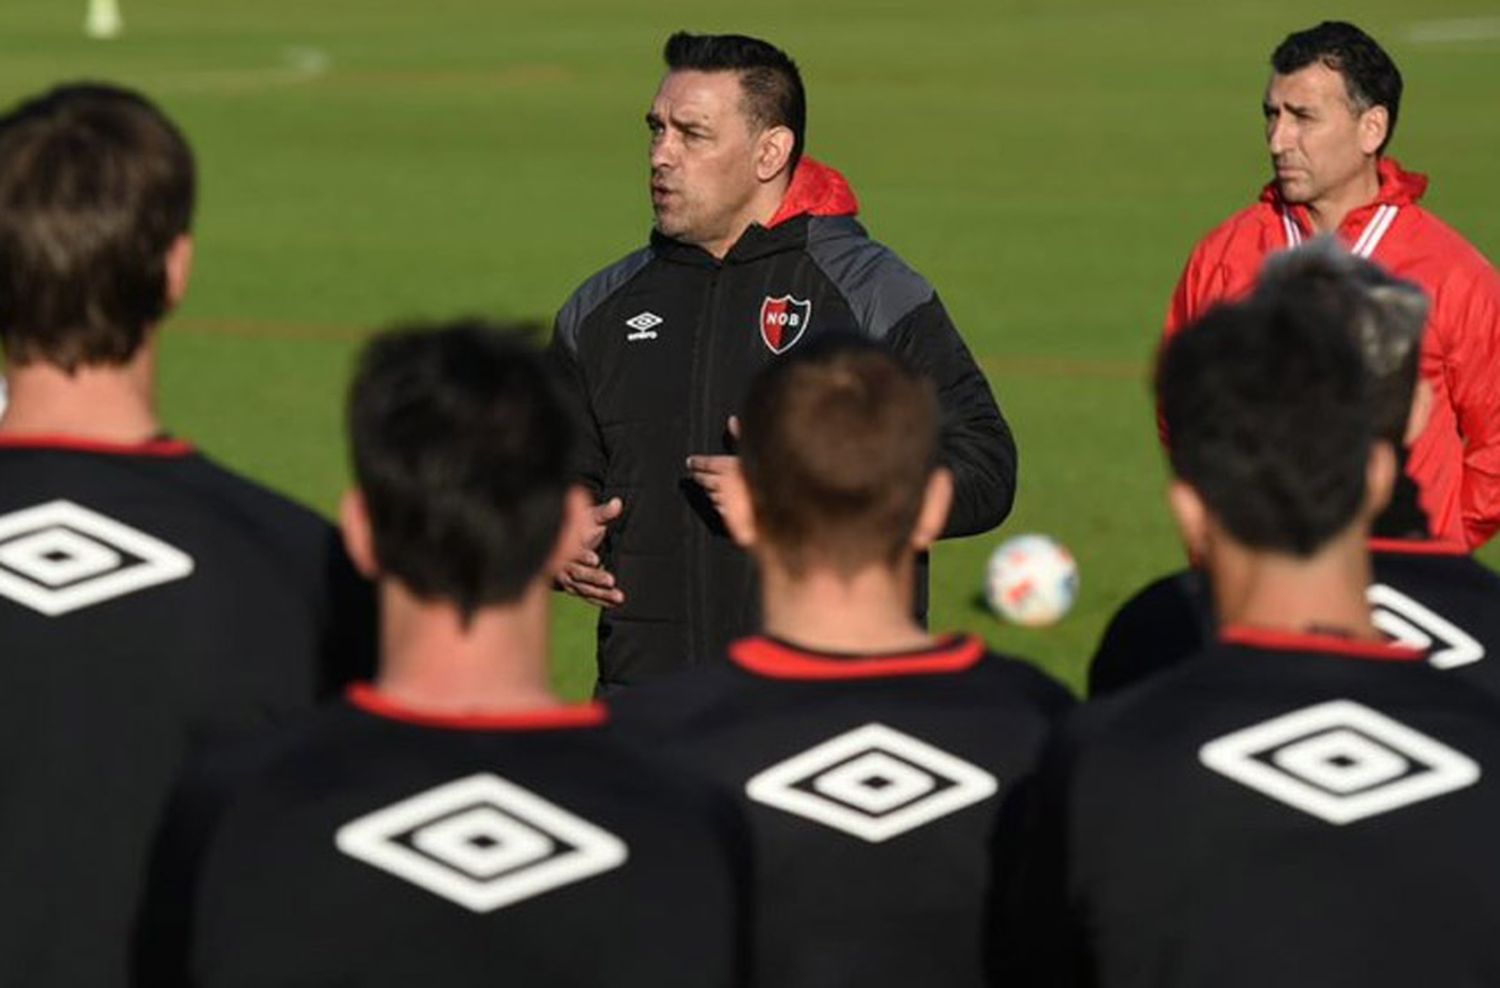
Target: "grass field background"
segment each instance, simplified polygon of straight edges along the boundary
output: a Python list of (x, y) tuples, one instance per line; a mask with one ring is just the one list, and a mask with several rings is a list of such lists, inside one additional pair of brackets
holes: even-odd
[[(649, 227), (643, 115), (660, 74), (659, 45), (674, 28), (741, 31), (773, 38), (799, 59), (810, 93), (809, 153), (843, 170), (861, 197), (865, 224), (935, 283), (986, 371), (1021, 445), (1021, 487), (1015, 513), (1000, 533), (942, 544), (935, 555), (933, 625), (974, 629), (1002, 648), (1032, 657), (1076, 687), (1104, 621), (1133, 588), (1181, 560), (1160, 496), (1164, 477), (1146, 390), (1146, 368), (1170, 291), (1194, 239), (1253, 196), (1267, 175), (1259, 109), (1268, 52), (1286, 32), (1325, 17), (1352, 17), (1389, 46), (1408, 82), (1393, 154), (1434, 179), (1427, 203), (1491, 257), (1500, 256), (1500, 16), (1493, 5), (1442, 0), (1424, 8), (1384, 1), (1315, 10), (1296, 2), (895, 2), (627, 3), (434, 0), (421, 2), (124, 0), (125, 35), (107, 43), (82, 37), (83, 2), (6, 0), (0, 7), (0, 91), (6, 103), (62, 79), (101, 78), (142, 87), (182, 123), (199, 152), (201, 175), (197, 274), (188, 303), (166, 326), (162, 368), (163, 412), (172, 429), (228, 463), (329, 512), (347, 475), (338, 416), (352, 353), (370, 330), (399, 320), (472, 314), (548, 318), (582, 278), (641, 243)], [(985, 555), (1005, 533), (1049, 531), (1071, 546), (1082, 565), (1082, 594), (1074, 613), (1050, 630), (1002, 627), (976, 602)], [(592, 611), (567, 599), (555, 617), (559, 685), (576, 697), (592, 684)]]

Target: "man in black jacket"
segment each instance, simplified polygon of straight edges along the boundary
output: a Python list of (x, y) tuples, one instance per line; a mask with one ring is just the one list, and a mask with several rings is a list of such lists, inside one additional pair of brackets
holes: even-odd
[[(601, 690), (641, 682), (715, 654), (758, 623), (757, 596), (751, 563), (727, 536), (718, 508), (725, 498), (744, 497), (734, 446), (734, 417), (752, 374), (804, 340), (829, 332), (851, 332), (883, 342), (936, 382), (942, 410), (942, 461), (955, 478), (955, 497), (945, 536), (971, 535), (997, 526), (1009, 511), (1015, 492), (1016, 452), (1010, 432), (978, 368), (930, 284), (868, 235), (855, 219), (857, 200), (839, 172), (803, 156), (805, 99), (796, 65), (767, 42), (741, 36), (677, 34), (666, 43), (667, 74), (645, 119), (651, 131), (651, 195), (656, 221), (650, 244), (585, 281), (559, 313), (553, 344), (583, 436), (575, 473), (598, 495), (594, 529), (559, 582), (563, 588), (601, 606), (598, 654)], [(926, 615), (926, 559), (918, 579), (916, 610)]]

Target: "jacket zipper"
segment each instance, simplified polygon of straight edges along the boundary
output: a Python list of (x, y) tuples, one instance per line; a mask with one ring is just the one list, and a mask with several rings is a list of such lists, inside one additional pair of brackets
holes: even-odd
[[(694, 347), (690, 385), (697, 391), (688, 430), (689, 446), (688, 455), (710, 451), (705, 434), (711, 397), (709, 357), (714, 351), (714, 337), (721, 278), (725, 270), (722, 262), (715, 261), (698, 332), (694, 334)], [(704, 644), (704, 622), (708, 614), (707, 597), (709, 589), (705, 571), (708, 533), (706, 526), (698, 522), (692, 510), (686, 512), (690, 527), (685, 586), (688, 596), (687, 619), (684, 630), (689, 664), (696, 664), (700, 659)]]

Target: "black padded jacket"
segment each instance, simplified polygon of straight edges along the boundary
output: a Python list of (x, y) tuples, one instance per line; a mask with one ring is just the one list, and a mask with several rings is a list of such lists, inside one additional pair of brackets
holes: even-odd
[[(1008, 515), (1015, 493), (1017, 458), (1012, 436), (982, 374), (930, 284), (866, 232), (854, 218), (858, 205), (841, 175), (813, 160), (803, 159), (777, 216), (766, 226), (752, 225), (721, 261), (700, 248), (654, 234), (649, 245), (594, 275), (575, 292), (558, 315), (551, 349), (580, 432), (574, 472), (602, 500), (619, 495), (625, 512), (611, 525), (601, 555), (627, 598), (622, 606), (601, 613), (598, 629), (600, 689), (643, 682), (697, 661), (720, 661), (730, 641), (757, 629), (759, 593), (749, 559), (729, 538), (714, 508), (684, 469), (687, 455), (731, 452), (726, 426), (755, 372), (805, 340), (826, 332), (852, 332), (883, 341), (936, 383), (943, 415), (941, 459), (955, 476), (955, 498), (945, 536), (971, 535), (993, 528)], [(917, 614), (926, 617), (926, 558), (919, 571)]]

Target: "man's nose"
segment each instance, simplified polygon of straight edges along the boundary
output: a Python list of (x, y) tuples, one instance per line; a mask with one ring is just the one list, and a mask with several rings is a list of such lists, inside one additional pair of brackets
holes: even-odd
[(1292, 126), (1285, 117), (1279, 116), (1268, 123), (1267, 140), (1269, 150), (1274, 156), (1292, 148), (1294, 141), (1294, 132)]
[(669, 133), (664, 133), (652, 143), (650, 154), (650, 163), (653, 170), (673, 165), (676, 161), (677, 151), (676, 143)]

